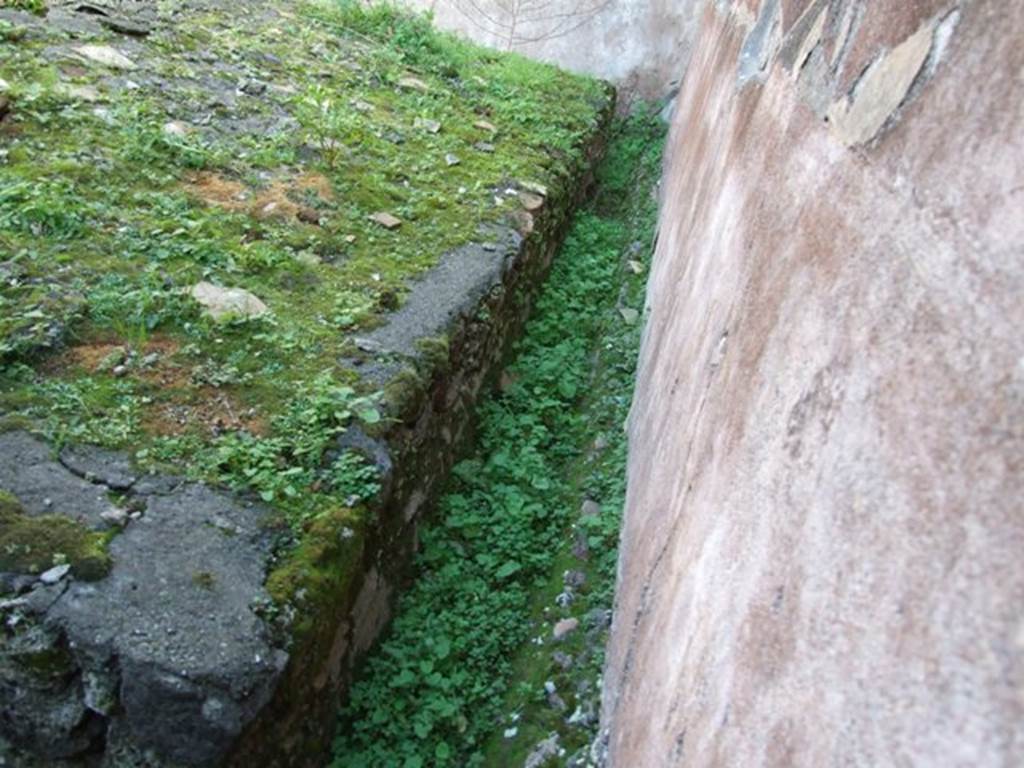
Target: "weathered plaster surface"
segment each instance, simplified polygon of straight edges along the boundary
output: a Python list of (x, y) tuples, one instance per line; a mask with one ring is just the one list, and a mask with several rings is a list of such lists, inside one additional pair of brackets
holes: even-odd
[[(1024, 5), (996, 0), (723, 2), (707, 4), (676, 111), (664, 188), (661, 230), (649, 290), (649, 316), (630, 428), (629, 493), (603, 714), (612, 766), (1012, 766), (1024, 764), (1024, 134), (1024, 49), (1019, 44)], [(777, 13), (760, 40), (748, 41), (762, 12)], [(743, 51), (766, 63), (758, 75), (744, 77)]]
[(596, 75), (649, 98), (662, 98), (682, 73), (694, 30), (696, 18), (693, 2), (674, 0), (401, 0), (410, 7), (433, 11), (438, 26), (464, 35), (483, 44), (503, 50), (511, 49), (531, 57), (551, 62), (574, 71)]

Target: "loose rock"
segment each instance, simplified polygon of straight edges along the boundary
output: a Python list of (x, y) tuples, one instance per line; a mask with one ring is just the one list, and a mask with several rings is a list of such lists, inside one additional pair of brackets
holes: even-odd
[(575, 618), (567, 618), (556, 623), (553, 629), (553, 637), (556, 641), (560, 641), (576, 630), (579, 626), (579, 620)]
[(152, 27), (147, 24), (119, 17), (100, 17), (100, 23), (104, 26), (118, 33), (136, 37), (146, 37), (151, 33)]
[(67, 98), (88, 103), (95, 103), (102, 100), (103, 97), (95, 87), (87, 85), (65, 84), (60, 89), (61, 93)]
[(429, 86), (423, 81), (418, 78), (410, 76), (405, 76), (398, 81), (398, 85), (402, 88), (420, 91), (425, 93), (430, 90)]
[(559, 737), (557, 733), (552, 733), (548, 738), (538, 743), (537, 745), (527, 758), (524, 764), (524, 768), (540, 768), (545, 765), (548, 761), (559, 756), (561, 752), (559, 741)]
[(198, 302), (205, 307), (209, 315), (215, 320), (219, 320), (230, 317), (256, 317), (267, 313), (269, 309), (260, 299), (250, 292), (240, 288), (224, 288), (202, 280), (191, 289), (191, 296)]
[(130, 71), (138, 68), (134, 62), (119, 51), (109, 46), (101, 45), (83, 45), (74, 49), (76, 54), (83, 58), (111, 68)]
[(193, 130), (186, 122), (174, 120), (176, 121), (169, 121), (163, 125), (163, 132), (169, 136), (178, 137), (185, 137)]
[(545, 201), (543, 197), (529, 192), (519, 192), (518, 197), (521, 203), (526, 210), (533, 213), (543, 208)]
[(430, 133), (435, 134), (439, 133), (442, 127), (441, 123), (432, 119), (422, 118), (416, 118), (414, 122), (414, 127), (417, 129), (424, 130)]
[(378, 212), (369, 216), (369, 219), (389, 230), (394, 230), (400, 227), (402, 223), (402, 221), (396, 217), (386, 212)]
[(545, 198), (549, 196), (548, 189), (545, 185), (535, 182), (526, 180), (528, 181), (520, 181), (518, 185), (528, 192), (532, 192)]
[(52, 585), (59, 583), (69, 572), (72, 567), (68, 564), (64, 564), (53, 567), (40, 575), (39, 579), (43, 584)]

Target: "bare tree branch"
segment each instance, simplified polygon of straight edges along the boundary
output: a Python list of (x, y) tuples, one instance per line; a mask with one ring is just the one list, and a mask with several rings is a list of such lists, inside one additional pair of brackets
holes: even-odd
[(609, 7), (613, 0), (446, 0), (449, 4), (478, 29), (498, 39), (509, 49), (526, 44), (537, 43), (564, 37), (579, 29)]

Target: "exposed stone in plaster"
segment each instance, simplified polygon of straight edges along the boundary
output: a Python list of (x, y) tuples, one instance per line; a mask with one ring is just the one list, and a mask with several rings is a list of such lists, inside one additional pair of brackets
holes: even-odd
[(874, 138), (903, 101), (928, 58), (934, 37), (935, 21), (923, 26), (913, 35), (897, 47), (875, 61), (857, 84), (852, 94), (837, 101), (829, 111), (828, 118), (835, 136), (847, 146), (864, 143)]

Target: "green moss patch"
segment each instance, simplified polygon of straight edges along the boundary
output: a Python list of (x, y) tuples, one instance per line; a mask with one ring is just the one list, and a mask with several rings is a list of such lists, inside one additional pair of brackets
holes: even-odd
[(111, 558), (107, 551), (108, 535), (91, 531), (76, 521), (59, 515), (31, 516), (25, 513), (18, 501), (10, 494), (0, 491), (0, 571), (37, 574), (64, 563), (71, 565), (73, 576), (83, 580), (95, 580), (105, 577), (111, 566)]

